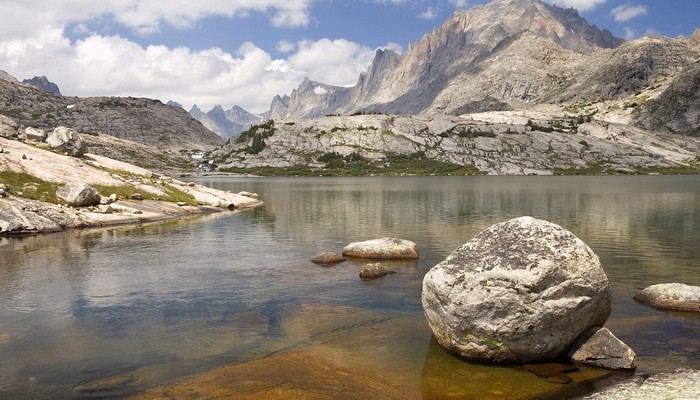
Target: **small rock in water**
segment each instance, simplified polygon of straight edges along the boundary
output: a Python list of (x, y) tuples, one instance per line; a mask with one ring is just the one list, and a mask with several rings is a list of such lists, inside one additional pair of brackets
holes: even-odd
[(324, 252), (313, 258), (311, 262), (322, 265), (333, 264), (343, 262), (347, 259), (340, 254), (333, 252)]
[(594, 328), (583, 334), (572, 347), (569, 356), (573, 362), (601, 368), (630, 370), (635, 369), (635, 361), (636, 355), (634, 351), (616, 337), (606, 328), (602, 328), (598, 329)]
[(350, 243), (342, 251), (344, 256), (375, 259), (415, 259), (419, 258), (418, 249), (415, 243), (408, 240), (396, 238), (381, 238), (359, 242)]
[(700, 287), (687, 285), (679, 283), (670, 283), (666, 284), (659, 284), (650, 286), (644, 289), (635, 295), (633, 299), (657, 308), (672, 310), (700, 312)]
[(387, 270), (381, 263), (366, 263), (359, 274), (360, 278), (364, 280), (367, 279), (374, 279), (382, 277), (387, 275), (397, 273), (391, 270)]

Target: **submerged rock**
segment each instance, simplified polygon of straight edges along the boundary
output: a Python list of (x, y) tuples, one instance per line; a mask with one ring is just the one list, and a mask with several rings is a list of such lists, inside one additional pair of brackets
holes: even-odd
[(422, 302), (425, 315), (435, 338), (444, 348), (467, 359), (494, 362), (532, 362), (556, 358), (567, 353), (574, 341), (585, 331), (596, 326), (602, 326), (609, 316), (611, 308), (611, 295), (608, 280), (598, 258), (586, 244), (570, 232), (555, 224), (529, 217), (521, 217), (490, 227), (456, 250), (445, 260), (434, 267), (426, 274), (423, 281)]
[(416, 259), (419, 257), (417, 245), (413, 242), (408, 240), (396, 238), (381, 238), (359, 242), (354, 242), (349, 244), (343, 249), (342, 254), (346, 256), (361, 258), (380, 259)]
[(616, 337), (606, 328), (591, 329), (579, 338), (572, 348), (569, 356), (573, 362), (587, 365), (595, 367), (600, 367), (610, 369), (623, 369), (630, 370), (635, 369), (635, 361), (636, 355), (634, 351)]
[(673, 373), (668, 373), (656, 375), (647, 378), (641, 375), (637, 375), (634, 379), (604, 389), (597, 393), (582, 398), (582, 400), (597, 400), (638, 399), (696, 399), (700, 398), (700, 371), (686, 369), (688, 370), (678, 370)]
[(634, 297), (635, 300), (642, 302), (661, 309), (700, 312), (700, 287), (687, 285), (679, 283), (670, 283), (666, 284), (659, 284), (650, 286), (637, 293)]
[(329, 264), (334, 264), (346, 261), (346, 258), (340, 254), (333, 252), (324, 252), (310, 260), (316, 264), (326, 265)]
[(387, 275), (397, 273), (391, 270), (387, 270), (381, 263), (366, 263), (363, 267), (359, 274), (360, 278), (364, 280), (373, 279), (379, 278)]

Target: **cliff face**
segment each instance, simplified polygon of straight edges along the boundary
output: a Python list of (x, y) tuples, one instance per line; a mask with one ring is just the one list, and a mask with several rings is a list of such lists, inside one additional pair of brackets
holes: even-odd
[(403, 55), (387, 50), (378, 51), (372, 64), (353, 88), (338, 88), (306, 80), (285, 100), (275, 99), (270, 116), (276, 120), (336, 114), (347, 115), (355, 113), (384, 113), (396, 115), (430, 115), (525, 109), (542, 104), (567, 105), (571, 107), (610, 101), (621, 102), (623, 107), (634, 106), (634, 112), (625, 116), (625, 122), (642, 128), (690, 134), (699, 130), (697, 105), (696, 66), (700, 59), (700, 29), (690, 38), (645, 37), (626, 43), (609, 32), (590, 25), (573, 9), (563, 9), (535, 0), (495, 0), (488, 4), (457, 12), (441, 26), (414, 44)]
[[(462, 108), (481, 108), (469, 106), (461, 100), (451, 100), (447, 106), (444, 100), (452, 95), (455, 86), (459, 86), (468, 78), (472, 80), (480, 79), (479, 73), (488, 68), (493, 59), (490, 55), (514, 43), (524, 46), (529, 45), (518, 41), (528, 31), (528, 36), (538, 38), (549, 43), (566, 57), (572, 52), (585, 55), (593, 54), (600, 49), (618, 46), (623, 41), (613, 37), (611, 33), (591, 26), (572, 9), (566, 10), (548, 5), (538, 0), (497, 0), (488, 4), (457, 12), (441, 26), (411, 46), (405, 54), (401, 55), (391, 51), (378, 51), (373, 62), (366, 73), (361, 75), (356, 85), (352, 88), (325, 87), (326, 92), (313, 91), (307, 80), (294, 91), (283, 115), (278, 108), (275, 117), (306, 117), (336, 113), (350, 113), (358, 111), (372, 111), (399, 114), (416, 114), (425, 112), (452, 111)], [(470, 102), (485, 100), (489, 105), (498, 104), (500, 100), (489, 94)], [(529, 70), (522, 68), (518, 72), (528, 74)], [(441, 105), (433, 104), (440, 97)], [(538, 86), (544, 86), (547, 82), (539, 82)], [(314, 82), (314, 88), (322, 85)]]

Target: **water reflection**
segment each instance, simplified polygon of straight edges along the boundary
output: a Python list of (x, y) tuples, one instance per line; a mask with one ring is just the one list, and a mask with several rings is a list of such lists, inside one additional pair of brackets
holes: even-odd
[[(508, 389), (507, 381), (552, 391), (552, 385), (525, 371), (476, 366), (457, 361), (432, 344), (420, 303), (421, 280), (426, 271), (467, 240), (490, 225), (522, 214), (547, 219), (575, 232), (599, 254), (613, 287), (614, 302), (610, 328), (638, 352), (640, 371), (668, 371), (681, 366), (700, 367), (697, 334), (700, 330), (700, 316), (666, 313), (635, 303), (630, 297), (639, 289), (653, 283), (677, 281), (700, 286), (700, 251), (694, 243), (700, 235), (700, 177), (603, 177), (589, 178), (494, 177), (430, 178), (253, 179), (249, 178), (203, 179), (200, 183), (227, 190), (258, 192), (266, 206), (241, 213), (226, 213), (148, 225), (73, 232), (22, 238), (0, 238), (0, 365), (0, 398), (68, 398), (120, 396), (178, 377), (229, 363), (239, 363), (237, 374), (259, 367), (275, 377), (275, 362), (319, 366), (314, 356), (343, 371), (367, 368), (394, 383), (386, 390), (403, 390), (410, 397), (436, 398), (453, 393), (461, 397), (476, 387), (453, 382), (474, 382), (485, 393)], [(421, 259), (387, 264), (398, 273), (377, 281), (363, 282), (357, 276), (364, 262), (353, 260), (330, 267), (318, 267), (308, 260), (324, 251), (339, 251), (347, 242), (392, 235), (415, 241), (420, 246)], [(502, 382), (487, 388), (489, 382)]]

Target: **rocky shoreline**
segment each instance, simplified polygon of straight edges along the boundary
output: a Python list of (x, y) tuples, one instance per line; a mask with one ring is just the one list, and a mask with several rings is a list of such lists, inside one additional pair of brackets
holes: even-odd
[[(93, 154), (85, 153), (85, 144), (79, 134), (67, 128), (58, 128), (49, 133), (32, 128), (21, 128), (6, 118), (0, 118), (0, 236), (46, 233), (71, 229), (145, 223), (220, 211), (241, 209), (259, 206), (263, 202), (253, 193), (230, 193), (156, 174), (149, 170), (124, 162)], [(84, 204), (77, 204), (60, 198), (61, 189), (71, 185), (89, 187), (94, 194), (94, 201)], [(102, 188), (107, 193), (99, 193), (90, 185)], [(57, 201), (48, 202), (43, 199), (57, 197)]]

